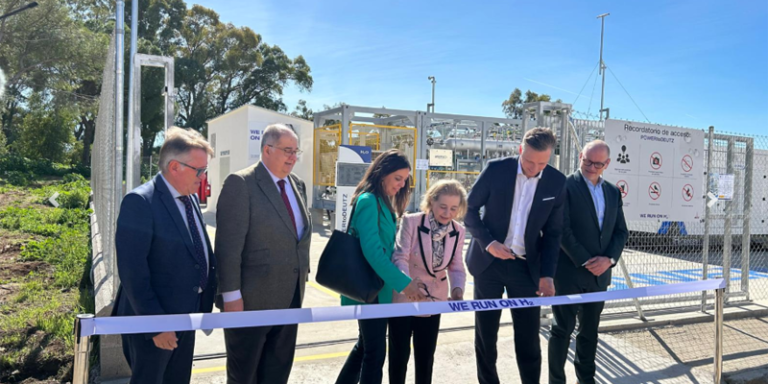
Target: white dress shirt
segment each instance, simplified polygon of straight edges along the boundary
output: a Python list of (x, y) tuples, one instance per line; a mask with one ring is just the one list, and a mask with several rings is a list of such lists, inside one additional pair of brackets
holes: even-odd
[(525, 245), (525, 232), (529, 215), (538, 183), (542, 176), (543, 170), (536, 176), (529, 178), (523, 173), (520, 162), (521, 161), (518, 157), (518, 163), (515, 188), (513, 200), (513, 205), (510, 217), (510, 223), (504, 243), (511, 250), (513, 254), (523, 256), (526, 254)]
[[(297, 238), (301, 239), (304, 232), (304, 227), (303, 216), (298, 201), (291, 184), (289, 177), (281, 179), (277, 177), (265, 166), (274, 183), (274, 184), (280, 194), (280, 188), (277, 181), (284, 180), (285, 182), (285, 191), (292, 209), (296, 225)], [(224, 302), (230, 302), (238, 300), (242, 298), (240, 289), (235, 291), (225, 292), (222, 293), (222, 298)]]
[[(205, 226), (197, 213), (200, 209), (197, 205), (197, 198), (190, 196), (190, 200), (193, 205), (194, 216), (200, 238), (203, 244), (204, 253), (206, 262), (206, 270), (208, 270), (209, 259), (208, 248), (204, 231), (205, 230)], [(179, 198), (183, 196), (166, 180), (162, 174), (160, 174), (161, 178), (165, 183), (169, 190), (173, 198), (180, 213), (185, 226), (189, 232), (189, 226), (186, 212), (186, 208), (184, 204)], [(202, 292), (202, 286), (198, 292)], [(191, 231), (190, 233), (190, 238), (192, 238)]]

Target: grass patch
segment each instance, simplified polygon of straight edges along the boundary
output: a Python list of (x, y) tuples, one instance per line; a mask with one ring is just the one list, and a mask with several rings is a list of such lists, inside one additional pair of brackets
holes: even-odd
[[(91, 248), (89, 230), (89, 216), (91, 212), (86, 208), (90, 192), (88, 181), (78, 175), (66, 175), (65, 180), (34, 189), (24, 189), (12, 187), (0, 187), (0, 234), (14, 239), (8, 242), (0, 241), (0, 268), (3, 272), (0, 284), (14, 284), (14, 292), (0, 301), (0, 383), (32, 382), (36, 380), (70, 381), (74, 342), (72, 329), (76, 313), (93, 312), (94, 304), (89, 278)], [(54, 192), (59, 192), (59, 209), (44, 205)]]

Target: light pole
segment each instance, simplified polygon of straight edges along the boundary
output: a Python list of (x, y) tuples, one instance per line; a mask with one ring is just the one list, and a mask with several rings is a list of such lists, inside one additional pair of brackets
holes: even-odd
[(600, 58), (600, 64), (599, 62), (600, 69), (599, 74), (603, 75), (602, 76), (601, 96), (600, 115), (600, 120), (603, 120), (603, 112), (608, 110), (604, 108), (604, 97), (605, 75), (605, 71), (606, 67), (603, 60), (603, 49), (604, 29), (604, 25), (605, 17), (610, 15), (610, 13), (605, 13), (596, 17), (601, 19), (601, 35)]
[(38, 2), (31, 2), (23, 7), (10, 12), (1, 16), (0, 15), (0, 20), (1, 20), (19, 13), (24, 11), (38, 6)]
[(430, 112), (430, 108), (431, 108), (431, 112), (434, 113), (435, 99), (435, 86), (436, 80), (434, 76), (430, 76), (429, 75), (428, 80), (430, 80), (432, 84), (432, 101), (431, 103), (427, 105), (427, 112)]

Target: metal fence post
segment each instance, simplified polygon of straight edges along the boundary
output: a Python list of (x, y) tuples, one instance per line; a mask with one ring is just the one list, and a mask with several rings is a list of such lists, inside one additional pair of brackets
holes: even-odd
[(714, 384), (720, 384), (722, 379), (723, 361), (723, 318), (724, 316), (723, 311), (725, 296), (725, 288), (720, 288), (715, 290), (715, 317), (714, 321), (715, 327), (714, 369)]
[[(702, 280), (708, 280), (708, 264), (710, 245), (710, 213), (711, 209), (705, 197), (704, 231), (703, 240), (702, 269)], [(707, 192), (709, 192), (709, 181), (711, 178), (712, 160), (714, 156), (714, 127), (710, 125), (708, 132), (707, 167), (706, 172), (707, 184)], [(706, 312), (707, 292), (702, 290), (701, 305), (701, 311)]]
[[(634, 284), (631, 279), (628, 269), (625, 263), (624, 258), (619, 258), (618, 263), (624, 275), (627, 287), (631, 289), (634, 288)], [(643, 312), (638, 298), (634, 298), (633, 301), (635, 305), (640, 320), (646, 322), (647, 320)]]
[[(732, 246), (732, 220), (734, 205), (734, 201), (735, 196), (731, 196), (731, 200), (725, 201), (725, 215), (724, 226), (723, 249), (723, 278), (726, 284), (725, 288), (726, 293), (730, 292), (730, 278), (731, 268)], [(727, 144), (727, 169), (726, 174), (733, 175), (734, 173), (734, 162), (735, 142), (732, 137), (728, 137)], [(738, 192), (734, 191), (734, 195)]]
[(81, 337), (81, 319), (90, 319), (95, 316), (91, 314), (78, 314), (75, 321), (74, 336), (75, 347), (73, 373), (73, 384), (88, 384), (89, 380), (90, 345), (90, 336)]
[(743, 213), (742, 240), (741, 286), (742, 292), (746, 294), (746, 299), (750, 301), (749, 285), (751, 246), (751, 230), (750, 226), (751, 214), (752, 192), (752, 181), (754, 169), (753, 166), (753, 158), (754, 140), (750, 138), (746, 140), (744, 177)]

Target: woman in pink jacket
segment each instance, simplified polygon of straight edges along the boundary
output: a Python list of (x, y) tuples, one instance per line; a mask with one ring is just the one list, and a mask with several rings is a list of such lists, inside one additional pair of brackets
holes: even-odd
[[(420, 213), (410, 214), (403, 217), (397, 236), (393, 259), (394, 264), (402, 271), (413, 279), (419, 278), (423, 283), (420, 287), (429, 300), (437, 301), (454, 300), (463, 300), (463, 296), (466, 274), (462, 256), (465, 237), (465, 228), (454, 219), (462, 217), (467, 207), (466, 191), (457, 180), (442, 180), (430, 187), (423, 199)], [(413, 335), (415, 366), (415, 384), (431, 384), (434, 357), (439, 329), (440, 315), (423, 317), (410, 317), (390, 318), (389, 323), (389, 370), (390, 384), (405, 383), (406, 371), (410, 353), (411, 336)], [(405, 295), (393, 291), (393, 303), (410, 302)]]

